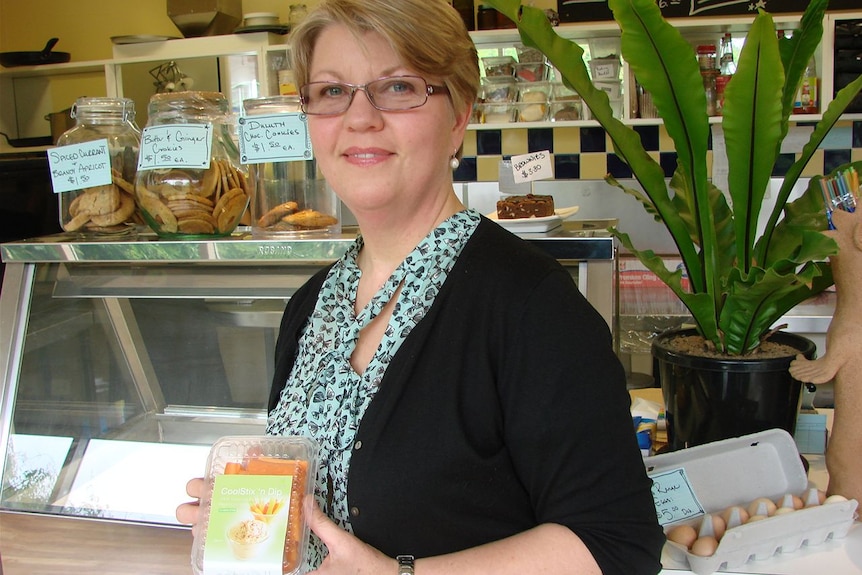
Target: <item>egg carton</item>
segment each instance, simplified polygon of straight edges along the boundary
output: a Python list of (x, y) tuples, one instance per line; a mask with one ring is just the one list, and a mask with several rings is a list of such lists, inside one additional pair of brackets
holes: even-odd
[[(689, 523), (697, 529), (706, 514), (716, 514), (733, 505), (746, 505), (762, 496), (776, 501), (789, 493), (803, 495), (809, 488), (807, 476), (792, 436), (784, 430), (773, 429), (766, 431), (645, 458), (648, 474), (654, 477), (682, 469), (703, 512), (685, 518), (662, 523), (667, 527)], [(844, 538), (854, 523), (858, 502), (854, 500), (843, 500), (805, 508), (785, 515), (776, 515), (760, 521), (747, 523), (728, 529), (720, 540), (715, 553), (707, 558), (692, 554), (685, 546), (669, 541), (665, 544), (665, 553), (675, 561), (688, 564), (691, 571), (698, 575), (705, 575), (723, 569), (736, 569), (750, 561), (767, 559), (778, 553), (791, 553), (803, 546), (815, 546), (828, 540)]]

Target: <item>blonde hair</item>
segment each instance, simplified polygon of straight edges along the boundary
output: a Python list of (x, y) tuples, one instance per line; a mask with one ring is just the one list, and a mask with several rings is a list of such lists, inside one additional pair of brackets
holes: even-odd
[(421, 75), (440, 78), (449, 90), (454, 109), (458, 113), (472, 106), (479, 88), (480, 76), (476, 49), (458, 12), (443, 0), (323, 0), (290, 34), (292, 65), (296, 82), (301, 86), (309, 81), (309, 69), (314, 48), (320, 33), (330, 25), (342, 24), (358, 37), (368, 32), (376, 32), (383, 36), (405, 65)]

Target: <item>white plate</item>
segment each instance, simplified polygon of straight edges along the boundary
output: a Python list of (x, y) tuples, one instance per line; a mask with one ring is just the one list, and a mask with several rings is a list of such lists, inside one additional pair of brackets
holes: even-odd
[(546, 232), (560, 226), (563, 220), (570, 217), (578, 212), (580, 206), (556, 209), (553, 216), (512, 219), (498, 219), (496, 212), (485, 215), (490, 219), (495, 221), (500, 225), (510, 231), (518, 233), (537, 233)]

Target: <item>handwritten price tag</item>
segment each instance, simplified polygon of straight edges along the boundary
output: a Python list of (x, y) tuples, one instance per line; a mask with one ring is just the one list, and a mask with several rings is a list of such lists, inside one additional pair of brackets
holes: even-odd
[(309, 160), (313, 158), (310, 139), (307, 127), (307, 116), (302, 113), (297, 113), (266, 115), (239, 118), (239, 125), (241, 160), (242, 164), (252, 164), (268, 162), (297, 161)]
[(56, 147), (47, 151), (54, 193), (59, 193), (86, 188), (112, 184), (111, 164), (107, 139), (101, 139), (83, 143)]
[(138, 161), (138, 170), (144, 170), (164, 168), (185, 168), (208, 169), (210, 164), (213, 128), (211, 123), (205, 124), (176, 124), (146, 127), (143, 131)]
[(527, 154), (515, 156), (511, 158), (514, 179), (515, 183), (522, 183), (537, 180), (554, 178), (553, 167), (551, 163), (551, 155), (549, 151), (540, 151)]
[(652, 492), (659, 522), (662, 526), (679, 521), (701, 516), (706, 512), (698, 500), (683, 468), (681, 468), (649, 476), (653, 481)]

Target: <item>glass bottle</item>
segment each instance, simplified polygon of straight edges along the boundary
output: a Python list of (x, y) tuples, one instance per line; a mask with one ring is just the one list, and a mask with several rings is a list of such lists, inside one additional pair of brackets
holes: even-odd
[(717, 95), (716, 78), (718, 75), (718, 70), (706, 70), (701, 73), (702, 74), (704, 89), (706, 97), (706, 102), (707, 114), (710, 116), (714, 116), (718, 115), (718, 110), (717, 106), (718, 102)]
[(736, 71), (736, 66), (733, 53), (732, 37), (730, 33), (725, 33), (721, 41), (720, 62), (720, 70), (722, 75), (729, 76), (733, 75)]
[(140, 209), (145, 221), (159, 236), (167, 238), (204, 238), (230, 235), (239, 223), (249, 203), (250, 188), (247, 177), (239, 162), (239, 150), (231, 135), (233, 125), (226, 96), (218, 92), (188, 91), (156, 94), (151, 97), (148, 108), (149, 120), (143, 132), (135, 188)]
[(793, 114), (817, 114), (819, 111), (819, 83), (816, 68), (816, 64), (814, 58), (812, 57), (802, 77), (802, 81), (794, 99)]
[[(62, 134), (57, 141), (57, 147), (48, 152), (59, 157), (70, 157), (62, 152), (61, 147), (106, 140), (109, 165), (102, 165), (93, 154), (94, 161), (86, 162), (95, 169), (91, 174), (81, 174), (82, 161), (76, 169), (76, 183), (80, 183), (82, 187), (58, 193), (60, 225), (63, 229), (83, 236), (127, 234), (133, 232), (137, 224), (142, 224), (135, 202), (134, 185), (141, 133), (134, 121), (135, 115), (134, 102), (129, 98), (82, 97), (77, 100), (70, 111), (77, 124)], [(107, 182), (101, 185), (87, 186), (86, 181), (100, 181)]]
[(340, 233), (340, 201), (317, 170), (316, 162), (311, 158), (310, 145), (296, 140), (303, 138), (305, 116), (301, 114), (299, 96), (272, 96), (243, 100), (244, 115), (240, 120), (241, 159), (248, 167), (252, 191), (250, 211), (252, 235), (263, 238), (302, 237)]

